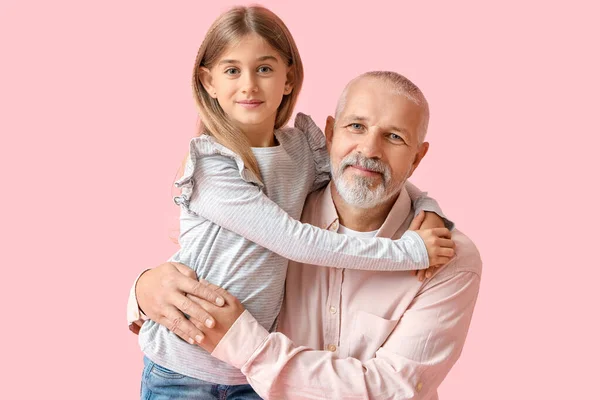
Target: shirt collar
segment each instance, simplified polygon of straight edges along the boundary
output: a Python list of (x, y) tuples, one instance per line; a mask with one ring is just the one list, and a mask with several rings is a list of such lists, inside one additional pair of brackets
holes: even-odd
[(320, 227), (324, 229), (333, 230), (337, 231), (339, 227), (339, 217), (336, 209), (332, 199), (331, 190), (332, 183), (330, 182), (325, 188), (324, 190), (320, 192), (317, 199), (318, 210), (317, 221)]
[[(411, 201), (406, 188), (403, 187), (397, 199), (382, 225), (375, 236), (380, 237), (386, 237), (391, 238), (406, 221), (411, 212)], [(337, 231), (339, 227), (339, 217), (332, 198), (331, 190), (333, 184), (331, 181), (318, 196), (317, 201), (319, 213), (317, 219), (320, 228)]]

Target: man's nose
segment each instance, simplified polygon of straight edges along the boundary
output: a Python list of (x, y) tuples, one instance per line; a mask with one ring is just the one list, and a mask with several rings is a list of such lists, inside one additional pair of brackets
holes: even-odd
[(381, 146), (381, 136), (378, 132), (374, 131), (369, 131), (366, 135), (362, 135), (361, 141), (358, 147), (358, 151), (368, 158), (381, 158), (382, 153)]
[(249, 93), (257, 91), (257, 80), (256, 76), (252, 72), (248, 72), (248, 73), (242, 75), (241, 80), (242, 78), (242, 91), (245, 93)]

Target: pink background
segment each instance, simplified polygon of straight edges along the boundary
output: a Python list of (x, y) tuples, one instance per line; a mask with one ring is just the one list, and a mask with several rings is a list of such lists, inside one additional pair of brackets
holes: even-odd
[[(430, 152), (412, 180), (439, 200), (448, 215), (477, 243), (485, 263), (479, 300), (463, 355), (439, 391), (442, 399), (594, 399), (599, 371), (599, 335), (598, 186), (599, 31), (597, 2), (506, 1), (502, 2), (461, 1), (395, 2), (320, 1), (263, 1), (285, 21), (295, 37), (305, 64), (306, 78), (298, 109), (311, 114), (322, 127), (346, 81), (366, 70), (389, 69), (404, 73), (421, 87), (431, 103)], [(239, 2), (57, 1), (1, 1), (0, 6), (0, 143), (2, 266), (0, 343), (4, 365), (0, 398), (132, 399), (138, 396), (142, 360), (136, 339), (126, 328), (125, 307), (129, 286), (139, 270), (159, 264), (177, 249), (168, 237), (177, 224), (177, 210), (171, 201), (171, 185), (195, 124), (195, 107), (191, 97), (190, 76), (194, 58), (207, 27), (220, 12)]]

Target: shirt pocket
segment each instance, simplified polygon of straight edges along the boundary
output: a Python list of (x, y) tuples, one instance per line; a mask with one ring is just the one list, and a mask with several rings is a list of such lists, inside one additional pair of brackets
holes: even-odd
[(364, 311), (359, 311), (354, 315), (354, 319), (349, 337), (349, 356), (356, 358), (364, 362), (375, 357), (376, 352), (386, 340), (397, 324), (399, 320), (389, 320)]

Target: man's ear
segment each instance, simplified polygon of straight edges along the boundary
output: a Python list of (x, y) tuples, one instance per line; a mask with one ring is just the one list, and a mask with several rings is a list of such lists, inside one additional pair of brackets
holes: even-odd
[(295, 76), (293, 67), (288, 67), (288, 70), (286, 76), (286, 82), (284, 88), (284, 95), (289, 95), (292, 91), (294, 87), (294, 80)]
[(331, 146), (334, 129), (335, 124), (335, 120), (332, 116), (328, 116), (326, 122), (325, 131), (325, 135), (326, 139), (327, 149), (330, 150)]
[(411, 169), (409, 174), (407, 178), (411, 176), (427, 153), (429, 148), (429, 143), (427, 142), (423, 142), (419, 147), (419, 149), (411, 166)]
[(213, 85), (213, 80), (212, 75), (209, 69), (201, 66), (199, 69), (199, 77), (203, 87), (211, 97), (216, 99), (217, 98), (217, 94), (215, 89)]

